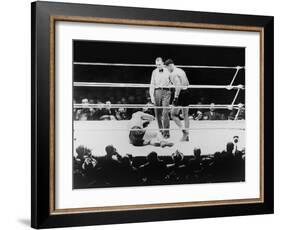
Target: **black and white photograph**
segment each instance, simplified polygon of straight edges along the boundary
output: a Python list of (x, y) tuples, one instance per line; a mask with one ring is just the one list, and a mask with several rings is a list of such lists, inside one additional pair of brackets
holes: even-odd
[(245, 47), (178, 44), (105, 41), (97, 40), (72, 40), (73, 74), (73, 116), (73, 172), (73, 189), (134, 186), (216, 183), (236, 182), (241, 183), (245, 182), (246, 143), (245, 138), (246, 127), (245, 82)]
[(274, 25), (272, 16), (222, 13), (151, 8), (65, 3), (39, 2), (32, 3), (32, 44), (31, 137), (31, 226), (37, 228), (79, 226), (177, 220), (265, 214), (273, 213), (274, 191), (273, 155), (274, 139), (273, 108), (273, 31)]

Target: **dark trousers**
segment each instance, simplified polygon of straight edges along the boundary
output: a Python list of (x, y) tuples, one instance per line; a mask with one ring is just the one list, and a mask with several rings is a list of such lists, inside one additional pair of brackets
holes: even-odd
[[(163, 108), (156, 108), (155, 111), (156, 118), (158, 123), (158, 126), (160, 130), (164, 129), (163, 133), (162, 131), (163, 136), (165, 136), (169, 135), (170, 120), (169, 117), (169, 109), (167, 108), (161, 109)], [(155, 89), (154, 95), (155, 99), (155, 105), (158, 106), (165, 106), (165, 107), (170, 105), (171, 93), (172, 92), (168, 89)]]

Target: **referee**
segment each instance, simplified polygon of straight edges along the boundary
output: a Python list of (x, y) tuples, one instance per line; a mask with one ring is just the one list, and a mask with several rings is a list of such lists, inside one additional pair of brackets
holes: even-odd
[[(164, 65), (163, 60), (161, 57), (157, 57), (155, 61), (156, 67), (157, 68), (153, 70), (151, 78), (150, 88), (149, 93), (150, 91), (150, 96), (152, 103), (156, 106), (162, 106), (167, 107), (170, 105), (171, 93), (170, 87), (172, 84), (170, 77), (170, 73)], [(156, 118), (157, 120), (158, 126), (163, 137), (166, 139), (170, 137), (170, 133), (169, 130), (170, 126), (169, 109), (167, 108), (156, 108), (155, 111)]]

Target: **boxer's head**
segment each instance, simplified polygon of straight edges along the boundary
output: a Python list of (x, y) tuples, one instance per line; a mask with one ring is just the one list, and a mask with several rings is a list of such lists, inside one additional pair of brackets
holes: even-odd
[(170, 72), (173, 72), (175, 67), (174, 63), (172, 59), (168, 59), (165, 61), (165, 65)]

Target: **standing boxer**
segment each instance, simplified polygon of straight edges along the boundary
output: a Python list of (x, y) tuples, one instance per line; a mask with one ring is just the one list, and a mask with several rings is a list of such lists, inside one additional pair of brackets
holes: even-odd
[[(175, 87), (175, 92), (173, 102), (172, 104), (175, 106), (183, 106), (187, 108), (185, 108), (181, 109), (176, 107), (173, 108), (171, 112), (171, 116), (174, 121), (178, 127), (182, 130), (183, 134), (181, 141), (189, 141), (189, 113), (188, 115), (189, 110), (187, 107), (190, 103), (190, 99), (191, 99), (190, 93), (187, 88), (183, 89), (182, 87), (185, 87), (189, 85), (189, 82), (185, 72), (181, 69), (175, 66), (173, 60), (169, 59), (165, 61), (165, 66), (166, 64), (167, 68), (171, 74), (171, 80), (173, 84)], [(184, 118), (184, 128), (179, 117), (180, 110), (181, 111), (182, 111)]]
[[(170, 77), (170, 72), (166, 69), (164, 65), (163, 60), (161, 57), (157, 57), (155, 61), (156, 67), (157, 68), (153, 70), (151, 78), (150, 89), (150, 95), (152, 103), (156, 106), (164, 106), (166, 107), (170, 105), (171, 91), (171, 89), (169, 88), (172, 84)], [(159, 129), (164, 138), (166, 139), (170, 137), (169, 126), (170, 128), (169, 109), (167, 108), (156, 108), (155, 113)]]

